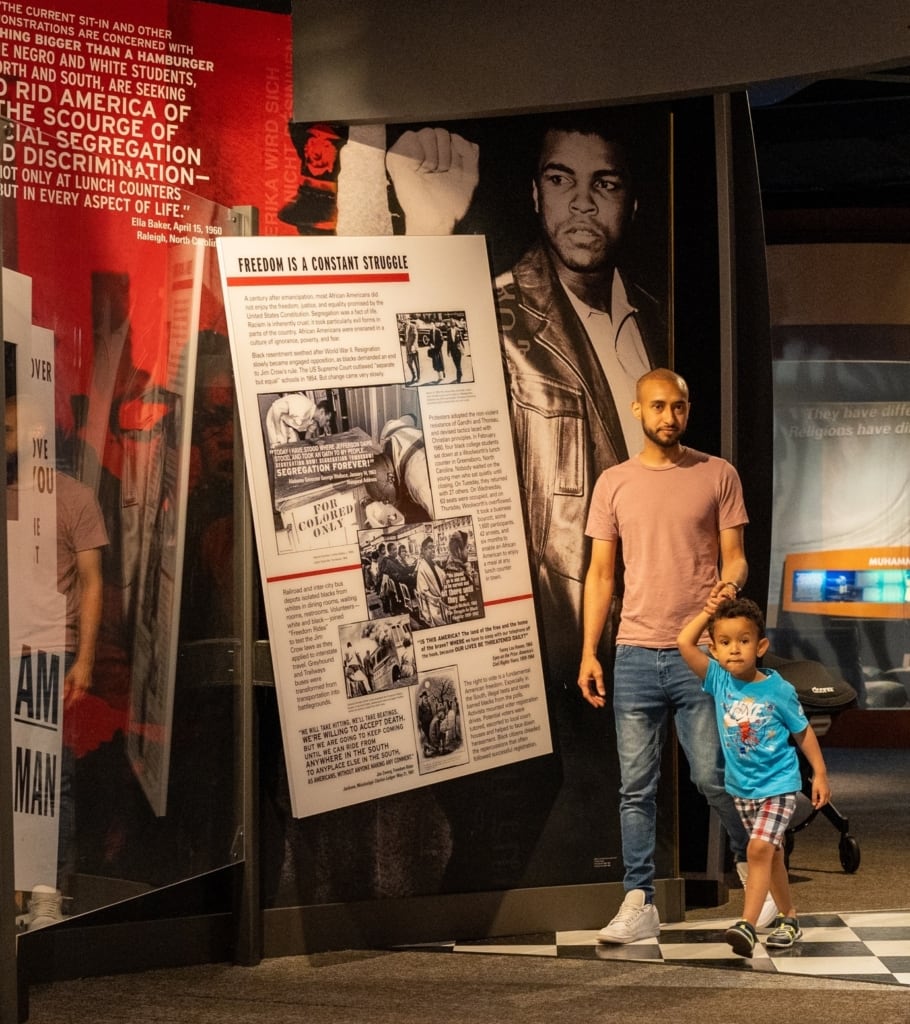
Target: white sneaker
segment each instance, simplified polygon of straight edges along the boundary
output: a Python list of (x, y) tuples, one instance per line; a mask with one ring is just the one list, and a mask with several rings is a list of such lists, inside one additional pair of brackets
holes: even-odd
[(632, 890), (627, 893), (617, 914), (606, 926), (599, 931), (597, 937), (599, 942), (624, 944), (658, 936), (660, 931), (660, 923), (656, 905), (645, 903), (646, 895), (643, 890)]
[(60, 890), (44, 885), (36, 885), (32, 891), (26, 923), (27, 930), (35, 930), (62, 920), (62, 902), (63, 898)]
[[(776, 919), (779, 913), (779, 910), (769, 890), (766, 896), (756, 923), (756, 928), (765, 928), (772, 924)], [(749, 870), (747, 861), (736, 862), (736, 870), (744, 889), (745, 889), (748, 877)]]

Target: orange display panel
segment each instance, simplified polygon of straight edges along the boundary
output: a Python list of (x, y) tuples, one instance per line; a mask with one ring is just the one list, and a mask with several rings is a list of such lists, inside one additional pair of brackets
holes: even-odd
[(863, 618), (907, 618), (910, 613), (910, 546), (848, 549), (791, 554), (785, 558), (782, 603), (785, 612)]

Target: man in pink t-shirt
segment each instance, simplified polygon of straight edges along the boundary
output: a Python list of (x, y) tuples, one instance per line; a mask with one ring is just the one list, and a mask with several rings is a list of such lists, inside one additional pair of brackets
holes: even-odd
[[(53, 518), (37, 496), (38, 489), (30, 472), (20, 473), (20, 453), (43, 449), (54, 423), (32, 397), (10, 395), (5, 402), (7, 485), (7, 520), (19, 519), (22, 507), (44, 511), (45, 521), (35, 514), (35, 532), (56, 530), (56, 588), (36, 572), (14, 582), (15, 615), (24, 647), (32, 651), (45, 651), (50, 663), (62, 654), (64, 667), (62, 709), (65, 722), (92, 688), (97, 639), (103, 615), (102, 549), (109, 543), (103, 516), (93, 491), (86, 485), (54, 469), (50, 478), (54, 483), (43, 492), (56, 509)], [(58, 801), (56, 809), (58, 834), (56, 875), (51, 868), (45, 882), (34, 885), (27, 915), (22, 920), (30, 931), (61, 919), (63, 891), (71, 884), (76, 865), (75, 780), (75, 754), (72, 744), (64, 740), (60, 748)]]
[(597, 650), (613, 604), (617, 550), (621, 550), (624, 584), (613, 677), (613, 700), (621, 778), (620, 809), (626, 897), (616, 916), (598, 935), (601, 942), (624, 943), (658, 936), (660, 924), (654, 897), (657, 792), (662, 745), (672, 716), (696, 786), (717, 811), (727, 831), (741, 879), (745, 871), (746, 833), (723, 783), (722, 761), (712, 704), (679, 654), (675, 641), (681, 627), (697, 613), (712, 594), (737, 595), (748, 573), (742, 534), (748, 520), (738, 474), (727, 461), (682, 446), (681, 440), (690, 413), (687, 382), (669, 369), (655, 369), (638, 380), (633, 412), (641, 423), (644, 443), (640, 454), (604, 471), (595, 483), (586, 529), (593, 546), (584, 587), (582, 656), (578, 680), (584, 698), (596, 709), (606, 706), (606, 686)]

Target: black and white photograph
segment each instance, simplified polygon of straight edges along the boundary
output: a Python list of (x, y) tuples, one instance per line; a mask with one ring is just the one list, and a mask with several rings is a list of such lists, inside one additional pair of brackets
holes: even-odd
[(436, 771), (453, 763), (462, 763), (468, 760), (457, 672), (454, 666), (418, 675), (418, 683), (412, 691), (414, 703), (414, 717), (417, 733), (417, 749), (419, 769), (421, 773)]
[(345, 624), (339, 628), (339, 640), (342, 656), (346, 696), (349, 700), (375, 693), (413, 684), (416, 680), (416, 669), (410, 623), (408, 617), (399, 615), (382, 620)]
[(398, 314), (397, 321), (406, 385), (410, 387), (430, 385), (471, 383), (474, 379), (466, 314), (463, 310), (446, 312), (425, 312)]
[(283, 394), (260, 394), (258, 401), (274, 503), (276, 540), (280, 554), (316, 547), (333, 547), (354, 541), (354, 531), (366, 527), (381, 528), (426, 521), (433, 515), (432, 494), (418, 400), (406, 387), (392, 385), (379, 388), (321, 389)]
[(372, 620), (407, 613), (414, 631), (482, 618), (484, 614), (483, 597), (472, 517), (464, 516), (437, 520), (431, 523), (364, 531), (360, 533), (360, 550), (368, 612)]

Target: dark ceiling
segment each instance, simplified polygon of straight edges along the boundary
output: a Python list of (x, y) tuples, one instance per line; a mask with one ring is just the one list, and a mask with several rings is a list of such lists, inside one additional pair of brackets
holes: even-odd
[(809, 84), (775, 83), (749, 91), (767, 238), (769, 242), (876, 241), (906, 242), (910, 237), (910, 67), (819, 80)]
[(910, 207), (910, 67), (848, 78), (825, 79), (808, 85), (775, 102), (765, 103), (769, 90), (750, 90), (761, 186), (767, 203), (772, 206)]

